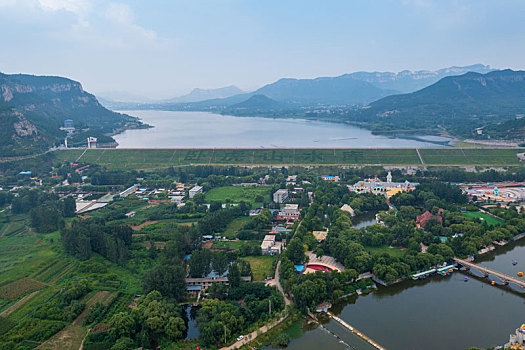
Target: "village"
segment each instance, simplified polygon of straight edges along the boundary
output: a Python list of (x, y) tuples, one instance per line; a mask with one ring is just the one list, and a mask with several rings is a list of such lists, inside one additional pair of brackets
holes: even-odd
[[(375, 342), (351, 325), (328, 312), (334, 303), (384, 288), (408, 279), (421, 280), (433, 275), (450, 276), (457, 268), (453, 260), (456, 255), (472, 259), (505, 246), (521, 238), (508, 224), (510, 217), (518, 221), (523, 200), (518, 194), (522, 183), (439, 183), (433, 180), (416, 181), (413, 175), (384, 171), (380, 175), (362, 176), (339, 174), (329, 175), (306, 171), (290, 173), (284, 169), (274, 169), (267, 172), (245, 170), (238, 175), (188, 173), (168, 171), (155, 173), (110, 172), (91, 164), (69, 163), (45, 176), (35, 176), (28, 170), (15, 175), (16, 182), (2, 186), (11, 203), (3, 209), (15, 211), (20, 219), (3, 226), (3, 236), (14, 238), (47, 229), (56, 237), (73, 241), (64, 246), (69, 254), (77, 257), (84, 253), (77, 249), (84, 227), (125, 227), (129, 235), (125, 252), (113, 253), (92, 245), (93, 251), (133, 271), (127, 278), (143, 278), (157, 290), (167, 293), (172, 292), (147, 277), (150, 272), (173, 267), (154, 264), (168, 254), (181, 256), (179, 276), (183, 287), (176, 296), (183, 304), (200, 309), (233, 288), (254, 288), (271, 300), (270, 316), (276, 327), (291, 314), (286, 305), (291, 305), (309, 315), (316, 322), (324, 317), (332, 318), (364, 340)], [(137, 283), (125, 292), (133, 296), (130, 306), (139, 301), (145, 290)], [(228, 339), (235, 344), (245, 344), (245, 328), (238, 328)], [(57, 211), (49, 212), (40, 208), (50, 201), (54, 201)], [(326, 286), (315, 295), (310, 293), (312, 282)], [(482, 239), (470, 239), (470, 232), (486, 232)], [(173, 244), (181, 245), (174, 251)]]

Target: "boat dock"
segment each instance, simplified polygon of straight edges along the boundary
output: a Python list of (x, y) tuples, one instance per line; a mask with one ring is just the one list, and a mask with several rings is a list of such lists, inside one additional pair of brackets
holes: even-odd
[(361, 338), (374, 347), (379, 350), (385, 350), (385, 348), (381, 346), (376, 342), (361, 332), (356, 329), (340, 318), (334, 315), (330, 312), (326, 313), (333, 319), (339, 323), (345, 328)]
[(415, 280), (423, 279), (435, 273), (436, 273), (437, 270), (435, 269), (431, 269), (429, 270), (428, 270), (418, 273), (412, 275), (412, 279)]

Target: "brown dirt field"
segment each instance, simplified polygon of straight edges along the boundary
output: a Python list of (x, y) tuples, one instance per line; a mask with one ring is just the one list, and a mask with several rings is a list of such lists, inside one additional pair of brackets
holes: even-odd
[(98, 324), (94, 326), (90, 329), (90, 332), (107, 331), (109, 329), (109, 325), (105, 324)]
[(118, 294), (118, 292), (112, 292), (103, 302), (104, 305), (107, 305), (111, 303), (113, 299), (115, 299)]
[(193, 223), (194, 224), (197, 225), (197, 221), (193, 221), (195, 222), (189, 222), (179, 223), (179, 225), (183, 226), (187, 226), (191, 227)]
[(79, 325), (67, 325), (64, 329), (53, 336), (35, 349), (48, 350), (60, 349), (63, 350), (78, 350), (80, 347), (84, 338), (87, 333), (87, 329)]
[(146, 236), (146, 234), (132, 234), (132, 237), (142, 237)]
[(207, 242), (202, 244), (202, 248), (205, 249), (210, 249), (212, 247), (213, 243), (212, 241), (207, 241)]
[(139, 298), (140, 297), (135, 297), (134, 300), (127, 306), (131, 309), (135, 309), (138, 305), (137, 306), (137, 302)]
[[(166, 245), (166, 242), (154, 242), (154, 244), (155, 248), (160, 249), (164, 249)], [(145, 248), (149, 250), (151, 247), (150, 242), (143, 242), (139, 244), (145, 247)]]
[(135, 226), (130, 225), (130, 226), (134, 231), (138, 231), (145, 227), (146, 226), (160, 222), (158, 221), (147, 221), (139, 225)]
[(21, 307), (40, 292), (39, 290), (38, 290), (24, 297), (0, 314), (1, 317), (6, 317), (8, 316), (19, 308)]

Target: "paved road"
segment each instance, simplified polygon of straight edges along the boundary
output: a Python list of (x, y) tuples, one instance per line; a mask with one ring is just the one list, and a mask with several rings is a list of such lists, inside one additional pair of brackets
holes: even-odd
[(275, 280), (277, 288), (281, 294), (282, 294), (285, 301), (285, 302), (286, 307), (287, 305), (291, 304), (291, 302), (289, 298), (285, 294), (281, 284), (280, 283), (279, 269), (280, 269), (281, 260), (279, 260), (276, 267), (274, 280)]
[(285, 320), (288, 315), (289, 314), (286, 314), (278, 320), (270, 324), (261, 327), (257, 330), (252, 332), (244, 337), (242, 340), (238, 341), (231, 345), (230, 346), (221, 348), (221, 350), (230, 350), (237, 349), (246, 344), (257, 338), (258, 335), (266, 333), (267, 331), (271, 329)]

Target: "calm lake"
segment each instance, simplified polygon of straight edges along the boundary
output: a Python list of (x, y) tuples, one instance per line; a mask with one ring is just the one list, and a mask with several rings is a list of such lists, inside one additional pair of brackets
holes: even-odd
[[(485, 348), (506, 343), (510, 334), (525, 321), (525, 295), (518, 287), (490, 286), (490, 279), (478, 278), (470, 273), (454, 272), (450, 277), (435, 276), (422, 281), (406, 281), (400, 284), (385, 288), (380, 288), (377, 292), (355, 298), (334, 306), (331, 311), (376, 341), (387, 349), (437, 349), (463, 349), (473, 346)], [(326, 344), (325, 350), (351, 348), (361, 350), (367, 350), (372, 348), (346, 331), (336, 321), (332, 320), (323, 326), (340, 336), (346, 344), (341, 343), (333, 335), (321, 328), (305, 332), (301, 338), (292, 340), (288, 348), (292, 350), (316, 350), (319, 344)], [(475, 262), (514, 276), (519, 271), (525, 271), (525, 239), (515, 244), (502, 248)], [(511, 265), (514, 259), (519, 260), (516, 266)], [(465, 283), (464, 276), (469, 276), (469, 280)]]
[(120, 148), (271, 148), (358, 148), (439, 147), (446, 146), (451, 139), (437, 136), (422, 136), (416, 139), (391, 138), (384, 136), (374, 135), (368, 130), (344, 124), (314, 121), (299, 119), (278, 119), (250, 117), (237, 117), (201, 112), (185, 112), (169, 111), (141, 110), (139, 111), (122, 111), (122, 112), (139, 118), (144, 122), (155, 127), (149, 129), (129, 130), (114, 136)]

